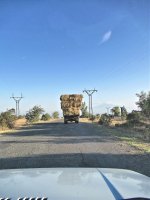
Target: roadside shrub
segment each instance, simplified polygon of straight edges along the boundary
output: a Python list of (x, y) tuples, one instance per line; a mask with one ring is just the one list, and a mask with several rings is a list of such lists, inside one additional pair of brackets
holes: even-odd
[(121, 107), (121, 116), (122, 120), (125, 120), (127, 116), (127, 114), (128, 114), (126, 109), (123, 105), (123, 107)]
[(118, 106), (116, 106), (112, 108), (111, 111), (112, 112), (114, 116), (119, 117), (121, 113), (120, 111), (120, 107)]
[(46, 121), (50, 120), (51, 116), (47, 113), (45, 114), (43, 114), (41, 118), (41, 120)]
[(16, 116), (11, 113), (12, 112), (7, 111), (6, 112), (2, 112), (0, 115), (0, 127), (1, 125), (2, 129), (7, 128), (11, 129), (14, 128), (15, 124)]
[(130, 125), (126, 122), (125, 123), (119, 124), (115, 124), (115, 128), (116, 127), (129, 128)]
[(111, 120), (111, 118), (108, 114), (104, 113), (106, 114), (102, 114), (100, 118), (99, 123), (101, 125), (109, 125)]
[(82, 115), (79, 117), (84, 118), (88, 118), (89, 116), (89, 112), (88, 114), (86, 103), (84, 101), (81, 106), (81, 109)]
[(100, 119), (100, 114), (97, 114), (95, 115), (96, 119)]
[(34, 106), (33, 108), (29, 110), (25, 116), (25, 117), (27, 120), (27, 122), (32, 123), (38, 121), (39, 121), (40, 117), (40, 116), (44, 111), (44, 109), (39, 106)]
[(18, 119), (22, 119), (26, 117), (24, 115), (20, 115), (16, 118)]
[(145, 140), (150, 142), (150, 129), (146, 129), (148, 130), (145, 130), (143, 134), (144, 136), (144, 138)]
[(147, 93), (142, 91), (140, 94), (136, 94), (136, 95), (139, 99), (137, 103), (136, 101), (136, 103), (141, 110), (141, 112), (143, 115), (144, 116), (148, 118), (149, 120), (150, 118), (150, 91)]
[(55, 111), (54, 113), (53, 111), (52, 117), (55, 119), (59, 118), (59, 112)]
[(96, 116), (95, 115), (91, 115), (90, 118), (91, 122), (92, 121), (96, 119)]
[(127, 115), (127, 119), (129, 121), (127, 122), (129, 126), (135, 126), (135, 125), (140, 123), (141, 115), (141, 113), (137, 111), (133, 111)]
[(141, 116), (140, 112), (137, 111), (133, 111), (127, 115), (127, 120), (134, 120), (139, 121)]

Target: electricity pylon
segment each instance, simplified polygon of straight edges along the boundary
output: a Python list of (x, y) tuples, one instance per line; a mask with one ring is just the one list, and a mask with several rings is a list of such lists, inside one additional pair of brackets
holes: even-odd
[(22, 98), (23, 98), (22, 93), (20, 97), (15, 97), (13, 93), (12, 95), (13, 96), (9, 98), (13, 98), (16, 103), (16, 116), (18, 117), (20, 113), (19, 106), (19, 104)]
[(89, 97), (89, 120), (91, 116), (91, 113), (93, 117), (93, 112), (92, 101), (92, 97), (93, 93), (99, 91), (94, 89), (92, 90), (83, 90), (83, 92), (87, 93), (87, 94)]

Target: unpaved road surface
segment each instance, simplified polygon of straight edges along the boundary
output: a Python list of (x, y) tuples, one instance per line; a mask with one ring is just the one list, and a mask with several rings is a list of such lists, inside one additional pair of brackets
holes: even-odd
[(121, 141), (115, 137), (109, 132), (105, 129), (99, 126), (92, 124), (84, 123), (74, 124), (76, 123), (63, 124), (62, 121), (56, 121), (58, 122), (44, 123), (31, 126), (25, 127), (12, 133), (0, 134), (0, 169), (11, 168), (21, 168), (44, 167), (93, 167), (122, 168), (134, 170), (144, 174), (150, 176), (150, 154), (140, 151), (130, 146), (126, 143)]

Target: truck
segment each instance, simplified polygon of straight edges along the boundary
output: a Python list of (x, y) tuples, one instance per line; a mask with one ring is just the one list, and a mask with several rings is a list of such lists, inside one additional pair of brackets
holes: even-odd
[(66, 95), (62, 95), (60, 96), (61, 104), (61, 108), (63, 112), (64, 122), (66, 125), (68, 122), (69, 121), (74, 121), (75, 123), (79, 123), (80, 111), (81, 109), (83, 96), (80, 94), (68, 94)]

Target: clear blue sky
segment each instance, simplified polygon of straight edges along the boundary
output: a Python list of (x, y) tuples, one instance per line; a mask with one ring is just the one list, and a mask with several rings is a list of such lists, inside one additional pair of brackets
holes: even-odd
[(15, 106), (13, 100), (9, 98), (13, 92), (17, 97), (22, 92), (25, 97), (20, 104), (22, 114), (34, 105), (42, 105), (48, 113), (54, 110), (60, 110), (59, 95), (66, 93), (81, 93), (84, 88), (91, 89), (95, 87), (99, 91), (93, 96), (94, 106), (97, 107), (107, 104), (120, 105), (124, 105), (131, 109), (135, 107), (134, 103), (136, 100), (135, 93), (142, 91), (140, 90), (148, 91), (150, 84), (150, 0), (113, 0), (109, 1), (103, 0), (21, 0), (0, 0), (0, 89), (1, 93), (0, 102), (0, 112)]

